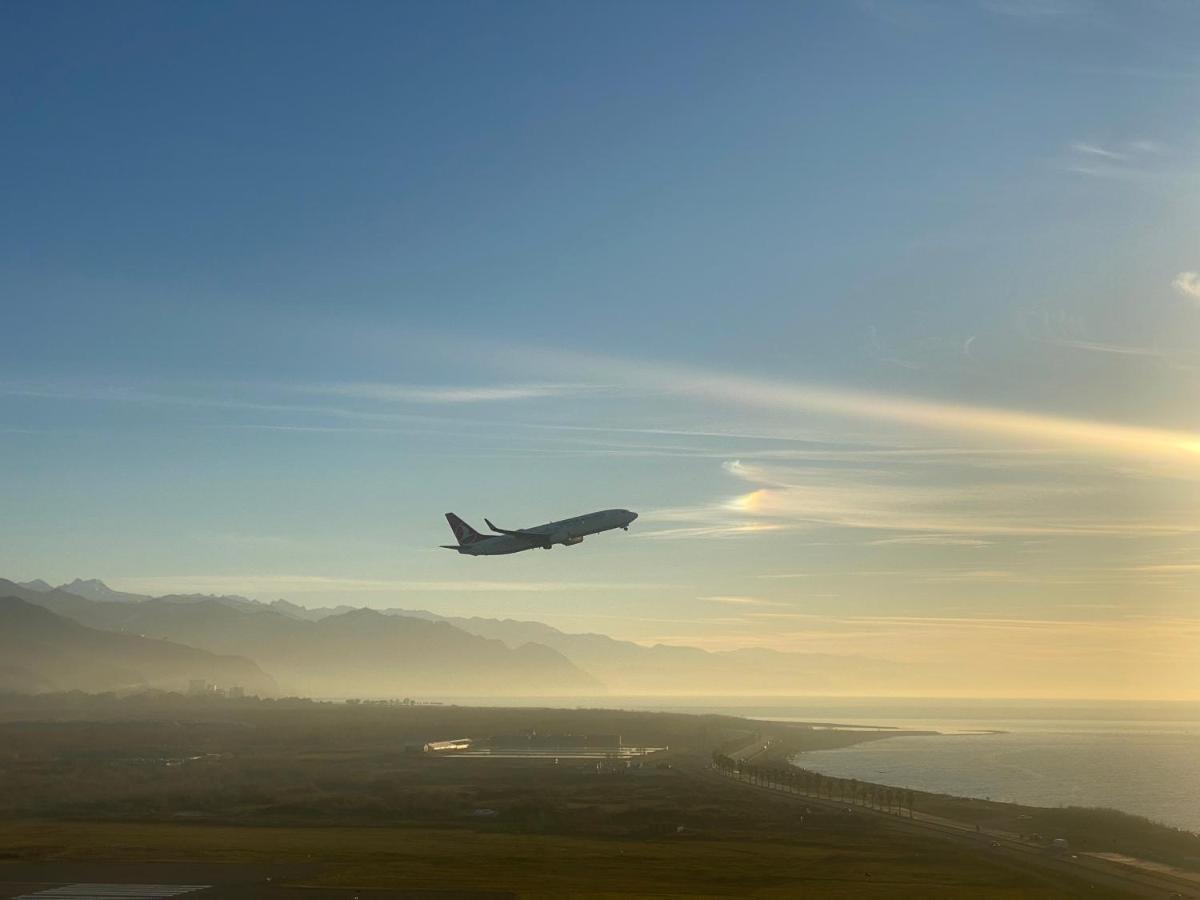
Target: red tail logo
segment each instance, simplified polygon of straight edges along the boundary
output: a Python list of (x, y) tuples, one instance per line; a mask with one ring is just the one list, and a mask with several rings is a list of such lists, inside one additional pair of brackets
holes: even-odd
[(463, 520), (453, 513), (446, 513), (446, 518), (454, 534), (456, 539), (460, 545), (470, 544), (483, 539), (484, 536), (480, 534)]

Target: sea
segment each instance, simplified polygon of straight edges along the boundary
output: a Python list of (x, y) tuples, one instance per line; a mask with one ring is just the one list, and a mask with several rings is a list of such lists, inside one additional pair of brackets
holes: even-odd
[(770, 720), (821, 723), (825, 726), (937, 732), (926, 735), (875, 740), (838, 749), (807, 752), (795, 757), (793, 763), (830, 776), (856, 779), (925, 791), (1044, 807), (1075, 806), (1113, 808), (1200, 834), (1200, 703), (1034, 700), (955, 700), (899, 698), (823, 698), (735, 697), (701, 698), (602, 697), (583, 701), (541, 700), (539, 705), (586, 706), (696, 713), (718, 713)]
[(886, 738), (838, 749), (807, 752), (794, 759), (795, 764), (824, 774), (925, 791), (1037, 806), (1110, 807), (1200, 834), (1200, 704), (1172, 703), (1022, 701), (841, 700), (830, 698), (784, 705), (759, 703), (738, 712), (761, 718), (939, 732), (932, 735)]

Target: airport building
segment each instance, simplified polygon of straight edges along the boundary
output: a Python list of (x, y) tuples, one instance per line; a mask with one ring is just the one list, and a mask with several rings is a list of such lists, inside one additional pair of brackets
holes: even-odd
[(433, 753), (440, 752), (465, 751), (471, 749), (473, 742), (471, 738), (455, 739), (429, 742), (424, 745), (424, 751)]

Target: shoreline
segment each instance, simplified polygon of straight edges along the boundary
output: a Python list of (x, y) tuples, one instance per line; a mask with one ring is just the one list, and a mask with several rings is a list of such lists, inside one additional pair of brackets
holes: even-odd
[[(1169, 891), (1169, 896), (1192, 896), (1174, 890), (1200, 887), (1200, 857), (1192, 856), (1182, 867), (1177, 859), (1168, 861), (1156, 852), (1133, 856), (1129, 853), (1070, 847), (1064, 838), (1049, 840), (1039, 835), (1022, 835), (982, 829), (981, 825), (914, 812), (914, 792), (869, 790), (878, 786), (863, 782), (851, 782), (856, 790), (850, 805), (827, 784), (822, 794), (821, 785), (809, 779), (792, 777), (785, 771), (743, 763), (734, 758), (714, 754), (711, 770), (715, 776), (727, 778), (756, 791), (782, 795), (792, 801), (811, 804), (817, 808), (858, 815), (903, 831), (928, 834), (966, 846), (982, 847), (985, 840), (989, 852), (1000, 854), (1017, 854), (1034, 867), (1062, 867), (1086, 869), (1098, 874), (1095, 864), (1113, 866), (1107, 872), (1108, 876), (1130, 881), (1142, 890)], [(806, 815), (813, 811), (807, 805), (803, 811)]]
[[(1122, 853), (1157, 864), (1164, 863), (1191, 872), (1200, 872), (1200, 832), (1106, 805), (1064, 805), (1050, 806), (999, 800), (915, 787), (868, 778), (829, 774), (803, 765), (802, 760), (807, 753), (836, 750), (897, 737), (965, 737), (1012, 733), (1001, 730), (983, 730), (969, 734), (949, 734), (933, 731), (900, 731), (887, 727), (838, 731), (813, 728), (819, 723), (772, 723), (790, 726), (792, 733), (758, 756), (765, 764), (782, 764), (835, 782), (856, 783), (913, 794), (915, 808), (919, 813), (951, 823), (1001, 832), (1018, 838), (1032, 834), (1045, 836), (1056, 828), (1082, 835), (1085, 846), (1099, 841), (1099, 845), (1086, 847), (1086, 852)], [(794, 740), (803, 735), (839, 735), (837, 741)], [(1120, 832), (1139, 849), (1132, 850), (1129, 844), (1113, 845), (1109, 837)], [(1173, 845), (1193, 845), (1182, 851)]]
[(988, 728), (948, 731), (919, 728), (909, 728), (897, 725), (873, 725), (849, 723), (804, 721), (790, 718), (754, 717), (752, 721), (802, 725), (820, 731), (833, 731), (850, 734), (858, 733), (869, 734), (883, 733), (883, 737), (893, 737), (919, 735), (942, 736), (947, 737), (1004, 734), (1014, 733), (1006, 729)]

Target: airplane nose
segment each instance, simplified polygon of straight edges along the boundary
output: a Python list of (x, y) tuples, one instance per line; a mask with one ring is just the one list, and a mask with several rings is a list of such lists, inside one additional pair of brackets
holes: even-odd
[(638, 514), (636, 512), (628, 511), (629, 521), (631, 523), (638, 518)]

